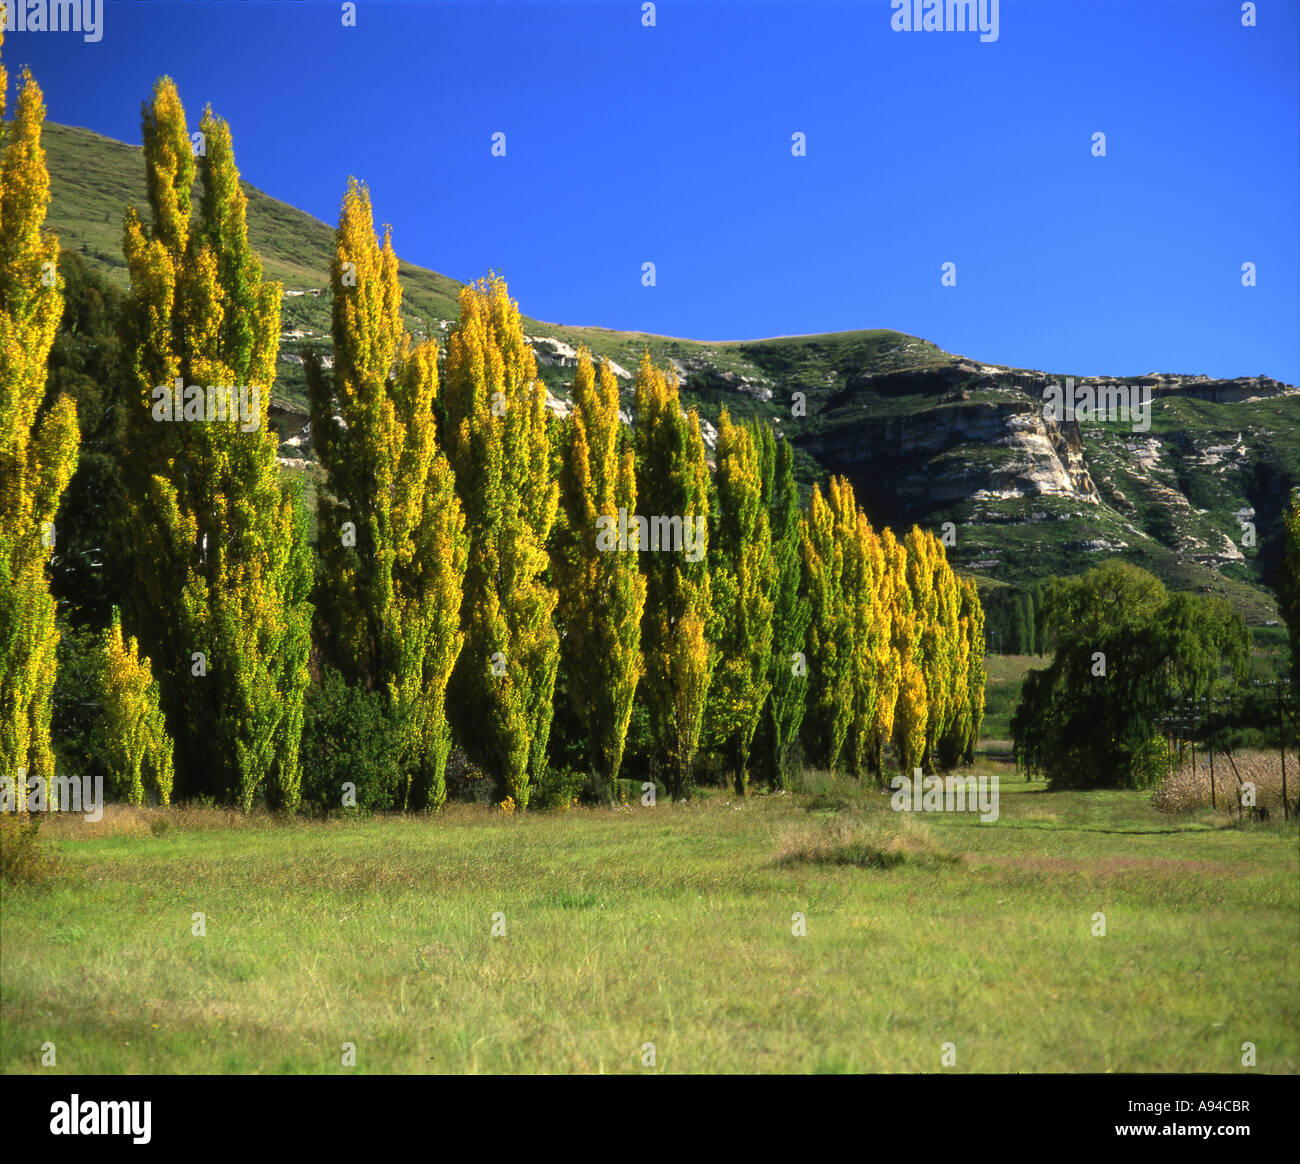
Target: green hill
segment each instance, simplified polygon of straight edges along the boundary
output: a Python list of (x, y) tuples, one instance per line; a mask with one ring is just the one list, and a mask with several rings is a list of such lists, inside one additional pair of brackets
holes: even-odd
[[(630, 405), (632, 374), (644, 350), (678, 369), (685, 397), (713, 424), (722, 410), (766, 420), (791, 438), (805, 487), (835, 471), (850, 476), (874, 522), (896, 526), (953, 524), (952, 561), (987, 584), (1028, 584), (1053, 573), (1075, 573), (1112, 554), (1134, 560), (1176, 588), (1222, 591), (1259, 628), (1278, 619), (1271, 589), (1280, 513), (1290, 490), (1300, 484), (1300, 391), (1262, 376), (1220, 381), (1194, 376), (1127, 377), (1123, 382), (1153, 393), (1150, 431), (1135, 432), (1130, 424), (1054, 422), (1042, 416), (1043, 392), (1059, 375), (979, 363), (895, 330), (868, 330), (742, 341), (706, 342), (599, 328), (556, 325), (529, 318), (525, 321), (556, 411), (563, 413), (578, 344), (616, 363)], [(300, 351), (307, 346), (329, 356), (331, 226), (246, 184), (250, 235), (269, 275), (284, 285), (282, 347), (273, 398), (284, 435), (299, 427), (306, 410)], [(146, 206), (141, 150), (81, 129), (47, 123), (44, 136), (52, 187), (50, 223), (62, 243), (121, 287), (127, 282), (120, 241), (123, 208)], [(404, 315), (413, 334), (445, 331), (455, 319), (459, 284), (444, 275), (403, 262)], [(310, 443), (304, 440), (284, 452), (311, 462)], [(1257, 545), (1243, 544), (1242, 520), (1254, 523)]]

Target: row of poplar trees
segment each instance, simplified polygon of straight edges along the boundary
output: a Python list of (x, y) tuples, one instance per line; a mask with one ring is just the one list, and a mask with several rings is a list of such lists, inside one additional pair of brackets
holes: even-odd
[[(821, 766), (882, 773), (887, 749), (904, 769), (950, 765), (972, 756), (983, 710), (983, 616), (973, 584), (956, 579), (932, 534), (874, 532), (846, 481), (833, 479), (801, 508), (789, 445), (722, 412), (712, 473), (697, 411), (683, 412), (675, 375), (644, 356), (636, 377), (633, 426), (622, 423), (616, 375), (580, 351), (567, 419), (552, 415), (516, 303), (498, 277), (462, 289), (459, 318), (444, 347), (407, 333), (392, 236), (377, 237), (368, 192), (353, 181), (344, 196), (331, 267), (333, 366), (305, 357), (314, 445), (327, 477), (318, 499), (316, 547), (298, 488), (282, 480), (269, 425), (246, 431), (238, 420), (160, 424), (150, 412), (157, 385), (271, 386), (278, 352), (281, 296), (252, 250), (228, 126), (207, 110), (192, 137), (174, 84), (164, 77), (143, 113), (149, 220), (128, 209), (123, 243), (131, 282), (123, 337), (132, 386), (121, 454), (129, 508), (120, 525), (134, 581), (104, 641), (101, 734), (131, 799), (169, 798), (174, 770), (187, 791), (293, 809), (301, 798), (299, 747), (314, 651), (352, 684), (385, 694), (400, 730), (405, 806), (436, 808), (446, 799), (445, 769), (453, 738), (520, 809), (548, 773), (548, 746), (561, 671), (597, 787), (614, 792), (636, 704), (644, 710), (663, 782), (674, 797), (689, 794), (702, 750), (717, 758), (742, 794), (754, 772), (785, 786), (802, 750)], [(49, 191), (40, 145), (40, 90), (27, 78), (0, 165), (1, 360), (5, 444), (0, 469), (0, 616), (6, 768), (49, 773), (49, 698), (57, 639), (41, 534), (75, 465), (77, 426), (65, 400), (37, 418), (46, 354), (61, 311), (54, 239), (41, 230)], [(636, 552), (636, 514), (703, 522), (699, 545)], [(602, 547), (599, 530), (632, 527), (627, 549)]]

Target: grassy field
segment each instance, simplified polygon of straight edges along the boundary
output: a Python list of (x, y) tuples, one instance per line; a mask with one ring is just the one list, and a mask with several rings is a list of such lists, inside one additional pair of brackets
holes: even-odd
[(989, 654), (984, 657), (987, 674), (983, 728), (986, 747), (996, 751), (1009, 752), (1011, 747), (1010, 721), (1017, 705), (1025, 676), (1029, 670), (1045, 668), (1050, 665), (1050, 657), (1027, 655), (1005, 655)]
[[(736, 799), (715, 793), (690, 804), (509, 816), (457, 805), (438, 818), (285, 823), (200, 810), (116, 810), (96, 827), (71, 819), (46, 823), (59, 872), (47, 882), (1, 889), (0, 1066), (7, 1072), (126, 1073), (940, 1071), (943, 1043), (955, 1044), (956, 1072), (1240, 1071), (1243, 1041), (1256, 1044), (1260, 1072), (1300, 1071), (1300, 861), (1295, 824), (1233, 825), (1226, 816), (1161, 814), (1141, 792), (1053, 793), (1001, 772), (1001, 818), (988, 824), (969, 814), (893, 814), (886, 796), (848, 781), (814, 780), (802, 793)], [(56, 1044), (57, 1065), (39, 1067), (42, 1044)], [(342, 1066), (343, 1043), (356, 1044), (356, 1067)], [(1093, 936), (1095, 913), (1105, 913), (1106, 936)], [(644, 1044), (654, 1043), (655, 1067), (642, 1066)], [(191, 934), (198, 912), (206, 915), (206, 937)], [(805, 915), (806, 936), (791, 933), (795, 913)], [(494, 913), (504, 915), (504, 936), (493, 936)]]

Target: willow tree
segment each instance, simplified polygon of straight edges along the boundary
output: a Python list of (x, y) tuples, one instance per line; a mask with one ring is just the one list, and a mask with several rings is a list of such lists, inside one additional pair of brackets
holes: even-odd
[(800, 504), (797, 484), (794, 477), (792, 447), (783, 437), (779, 444), (770, 426), (762, 425), (757, 430), (763, 501), (767, 511), (772, 550), (769, 592), (772, 602), (772, 646), (768, 667), (769, 696), (765, 704), (756, 744), (762, 767), (773, 786), (789, 789), (793, 777), (794, 749), (804, 717), (808, 687), (806, 641), (810, 615), (800, 551)]
[(78, 444), (77, 410), (66, 394), (42, 410), (49, 354), (63, 310), (62, 285), (57, 273), (58, 238), (43, 229), (49, 201), (49, 180), (40, 139), (45, 107), (40, 89), (25, 69), (22, 75), (14, 120), (4, 121), (7, 75), (0, 66), (0, 771), (15, 784), (15, 808), (26, 809), (26, 782), (40, 778), (51, 790), (54, 764), (49, 731), (58, 635), (46, 571), (56, 539), (54, 522), (60, 498), (76, 467)]
[(559, 650), (553, 616), (558, 596), (547, 580), (547, 543), (558, 509), (558, 487), (551, 474), (545, 388), (537, 376), (535, 357), (525, 338), (518, 309), (502, 279), (495, 277), (461, 289), (459, 320), (448, 341), (445, 371), (449, 453), (472, 547), (461, 606), (466, 639), (453, 677), (452, 694), (466, 748), (496, 777), (515, 806), (526, 808), (532, 787), (545, 773)]
[(774, 600), (772, 594), (774, 577), (771, 533), (764, 499), (760, 455), (750, 428), (733, 423), (724, 408), (718, 425), (716, 488), (718, 501), (717, 534), (711, 578), (715, 610), (717, 660), (709, 692), (708, 715), (710, 733), (722, 750), (738, 794), (744, 796), (749, 788), (749, 753), (771, 686), (770, 674)]
[[(125, 215), (124, 248), (130, 279), (125, 348), (137, 395), (127, 415), (124, 463), (131, 501), (123, 547), (136, 569), (130, 623), (147, 641), (159, 672), (183, 790), (226, 796), (247, 809), (260, 794), (281, 807), (294, 808), (299, 801), (299, 750), (309, 647), (311, 566), (306, 519), (297, 490), (281, 481), (276, 459), (277, 441), (264, 416), (274, 378), (280, 326), (281, 286), (263, 281), (260, 261), (248, 243), (245, 196), (236, 170), (229, 127), (208, 109), (192, 142), (174, 82), (163, 77), (143, 111), (144, 157), (151, 223), (147, 228), (133, 208)], [(202, 196), (193, 222), (191, 199), (196, 170)]]
[(606, 361), (597, 375), (587, 348), (580, 348), (572, 394), (572, 413), (561, 440), (560, 498), (562, 521), (555, 534), (554, 572), (559, 596), (557, 619), (573, 708), (586, 733), (588, 763), (612, 796), (621, 764), (636, 688), (643, 671), (640, 642), (646, 587), (635, 548), (616, 544), (623, 522), (636, 512), (635, 453), (619, 419), (619, 383)]
[(101, 713), (96, 732), (114, 783), (114, 792), (132, 805), (144, 805), (147, 792), (153, 794), (163, 806), (170, 802), (174, 774), (173, 742), (166, 729), (159, 701), (159, 686), (152, 676), (149, 660), (139, 655), (136, 640), (122, 633), (119, 610), (114, 607), (110, 627), (105, 631), (97, 683)]
[(646, 525), (634, 534), (650, 539), (639, 546), (647, 581), (647, 595), (641, 635), (646, 667), (644, 688), (652, 735), (663, 761), (666, 788), (675, 797), (688, 795), (693, 787), (693, 767), (700, 740), (703, 717), (716, 657), (710, 641), (714, 621), (708, 557), (709, 471), (697, 412), (683, 413), (675, 374), (654, 367), (647, 350), (637, 371), (635, 404), (638, 500)]
[(353, 180), (344, 196), (331, 267), (334, 366), (329, 381), (311, 355), (305, 362), (315, 445), (327, 475), (327, 488), (317, 498), (323, 616), (331, 654), (350, 681), (387, 692), (404, 736), (405, 802), (437, 808), (445, 801), (445, 765), (451, 739), (446, 708), (446, 689), (464, 641), (459, 620), (468, 549), (464, 517), (449, 463), (437, 440), (434, 405), (438, 394), (437, 345), (431, 340), (414, 346), (402, 322), (398, 261), (387, 232), (381, 245), (376, 235), (368, 191)]

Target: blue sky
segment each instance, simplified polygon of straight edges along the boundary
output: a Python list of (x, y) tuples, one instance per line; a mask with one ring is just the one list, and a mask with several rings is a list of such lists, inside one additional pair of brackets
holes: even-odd
[[(889, 326), (988, 361), (1076, 374), (1121, 375), (1156, 370), (1224, 376), (1264, 374), (1300, 384), (1300, 1), (1259, 0), (1256, 28), (1243, 28), (1238, 0), (1000, 0), (997, 41), (967, 32), (893, 32), (890, 0), (657, 4), (655, 28), (643, 27), (640, 0), (576, 3), (358, 2), (356, 27), (344, 27), (339, 2), (141, 2), (107, 4), (101, 41), (86, 44), (76, 33), (14, 33), (5, 41), (6, 64), (30, 63), (46, 93), (50, 117), (138, 144), (140, 104), (162, 72), (174, 76), (194, 122), (207, 101), (231, 123), (241, 172), (258, 187), (333, 224), (349, 174), (365, 180), (402, 257), (465, 281), (499, 269), (526, 313), (541, 319), (715, 340)], [(940, 286), (942, 263), (956, 263), (957, 286)], [(1242, 263), (1256, 263), (1257, 287), (1242, 287)], [(792, 133), (806, 134), (807, 157), (791, 156)], [(656, 263), (657, 286), (642, 286), (642, 263)], [(1091, 156), (1095, 131), (1106, 133), (1107, 157)], [(506, 157), (490, 154), (495, 132), (506, 133)]]

